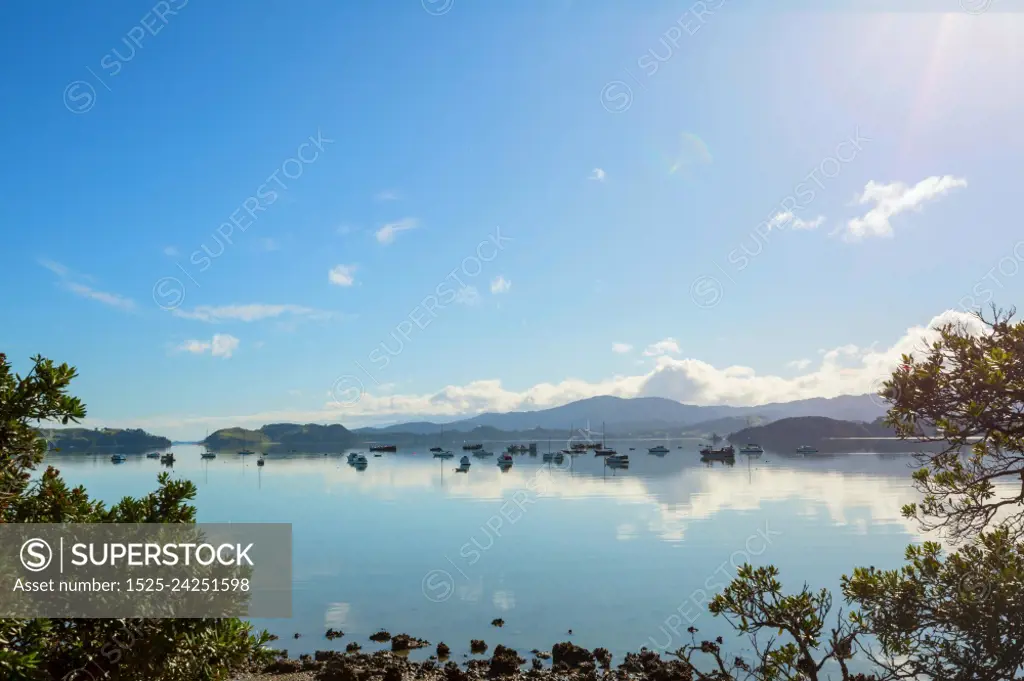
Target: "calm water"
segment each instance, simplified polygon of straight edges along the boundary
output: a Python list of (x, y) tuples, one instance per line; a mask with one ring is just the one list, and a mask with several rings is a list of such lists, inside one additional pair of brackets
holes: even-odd
[[(813, 588), (830, 587), (838, 599), (839, 577), (856, 565), (898, 566), (906, 543), (922, 539), (914, 525), (900, 517), (900, 505), (918, 498), (910, 485), (908, 456), (863, 454), (807, 458), (768, 452), (758, 457), (737, 456), (736, 466), (701, 464), (692, 440), (663, 457), (646, 454), (651, 443), (613, 443), (621, 453), (633, 446), (629, 470), (612, 470), (591, 454), (566, 459), (561, 466), (543, 463), (541, 456), (516, 455), (513, 468), (503, 473), (492, 458), (475, 459), (468, 474), (454, 472), (459, 459), (439, 460), (422, 451), (371, 456), (366, 470), (355, 470), (340, 455), (278, 455), (259, 468), (255, 458), (223, 453), (209, 463), (200, 459), (198, 446), (178, 446), (172, 475), (195, 481), (200, 522), (288, 522), (293, 524), (294, 590), (293, 619), (257, 621), (280, 637), (291, 654), (343, 647), (352, 640), (375, 650), (366, 637), (381, 628), (448, 643), (460, 659), (472, 637), (529, 651), (569, 638), (586, 647), (608, 646), (619, 660), (628, 649), (678, 647), (691, 623), (712, 636), (729, 633), (728, 625), (707, 613), (703, 602), (725, 584), (739, 563), (776, 564), (789, 591), (808, 581)], [(69, 482), (85, 484), (92, 495), (110, 502), (151, 491), (162, 465), (139, 454), (116, 466), (106, 456), (58, 455), (49, 457)], [(322, 637), (327, 626), (343, 629), (346, 637), (330, 643)], [(507, 622), (500, 631), (489, 625), (498, 616)]]

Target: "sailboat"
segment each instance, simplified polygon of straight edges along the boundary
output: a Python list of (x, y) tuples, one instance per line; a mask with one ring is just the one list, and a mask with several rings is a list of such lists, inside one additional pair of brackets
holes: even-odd
[(596, 449), (595, 454), (597, 456), (614, 456), (618, 454), (615, 449), (606, 448), (605, 443), (605, 424), (606, 423), (602, 422), (602, 442), (600, 447)]
[[(437, 446), (430, 448), (429, 452), (436, 453), (440, 453), (444, 451), (441, 446)], [(440, 432), (439, 443), (443, 442), (443, 425)]]
[(240, 450), (238, 452), (239, 455), (250, 455), (254, 453), (253, 451), (249, 449), (245, 446), (242, 446), (244, 447)]
[(208, 430), (206, 438), (204, 441), (204, 450), (201, 454), (201, 458), (206, 459), (211, 459), (216, 457), (216, 453), (209, 450), (207, 442), (209, 435)]

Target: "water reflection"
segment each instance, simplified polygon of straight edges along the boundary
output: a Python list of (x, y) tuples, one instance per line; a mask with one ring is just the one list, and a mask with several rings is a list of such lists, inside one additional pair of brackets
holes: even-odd
[[(739, 562), (774, 563), (782, 570), (783, 582), (795, 591), (804, 583), (837, 589), (840, 576), (856, 565), (898, 566), (906, 543), (923, 538), (916, 526), (901, 516), (900, 507), (919, 498), (910, 483), (910, 456), (866, 454), (806, 457), (768, 451), (759, 456), (738, 455), (734, 465), (701, 463), (694, 440), (661, 456), (647, 454), (648, 442), (614, 442), (617, 451), (630, 453), (629, 468), (614, 468), (592, 453), (546, 462), (542, 456), (516, 455), (506, 471), (492, 458), (474, 458), (467, 473), (455, 473), (460, 459), (434, 459), (427, 450), (368, 457), (365, 468), (350, 467), (343, 454), (270, 454), (261, 469), (254, 458), (223, 452), (215, 459), (200, 459), (201, 447), (174, 447), (178, 460), (168, 470), (140, 455), (114, 467), (106, 457), (51, 455), (48, 459), (73, 483), (84, 483), (92, 494), (109, 502), (151, 491), (161, 469), (197, 483), (199, 520), (210, 522), (288, 522), (293, 524), (294, 618), (260, 622), (285, 639), (300, 631), (304, 638), (287, 643), (291, 653), (344, 648), (344, 643), (322, 639), (327, 626), (345, 630), (346, 639), (375, 650), (366, 636), (381, 627), (448, 643), (457, 654), (466, 651), (470, 638), (490, 639), (525, 650), (548, 647), (574, 629), (573, 641), (589, 647), (607, 646), (616, 654), (666, 641), (666, 620), (726, 634), (723, 624), (706, 613), (706, 600), (726, 583)], [(489, 630), (489, 621), (500, 615), (507, 623), (499, 632)]]

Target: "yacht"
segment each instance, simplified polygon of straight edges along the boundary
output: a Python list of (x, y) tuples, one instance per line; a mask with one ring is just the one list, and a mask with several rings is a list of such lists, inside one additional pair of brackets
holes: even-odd
[(146, 457), (152, 459), (159, 459), (161, 455), (160, 452), (155, 451), (153, 452), (147, 453)]
[(114, 463), (122, 463), (126, 461), (126, 457), (124, 454), (116, 453), (111, 456), (111, 461)]
[(749, 443), (739, 449), (740, 452), (749, 454), (758, 453), (764, 453), (764, 449), (759, 445), (755, 443)]
[(431, 447), (429, 451), (433, 453), (442, 452), (444, 451), (443, 448), (439, 447)]
[(470, 444), (466, 445), (463, 445), (462, 449), (465, 451), (472, 451), (481, 450), (484, 446), (481, 444)]
[(801, 453), (817, 453), (818, 449), (814, 447), (807, 445), (801, 445), (803, 446), (797, 447), (796, 452)]
[(357, 457), (362, 456), (357, 452), (350, 452), (347, 456), (347, 462), (350, 463), (354, 463)]
[(734, 460), (735, 456), (735, 449), (731, 446), (716, 449), (709, 446), (705, 446), (699, 451), (703, 460), (716, 460), (721, 461)]
[(201, 458), (206, 459), (211, 459), (216, 457), (216, 453), (208, 450), (205, 450), (205, 451), (201, 453)]
[(442, 451), (440, 452), (436, 452), (432, 455), (436, 458), (440, 458), (444, 459), (453, 458), (454, 454), (450, 451)]
[(468, 472), (471, 465), (470, 457), (463, 455), (460, 460), (460, 464), (458, 468), (456, 468), (456, 472)]
[(512, 465), (513, 459), (509, 451), (501, 454), (498, 458), (497, 462), (499, 466)]
[(493, 456), (494, 452), (483, 449), (475, 450), (473, 453), (474, 456), (482, 457)]
[(168, 452), (161, 455), (160, 459), (161, 463), (168, 464), (173, 464), (175, 461), (175, 457), (172, 452)]
[(263, 467), (265, 464), (265, 458), (262, 456), (258, 459), (257, 464), (259, 467)]
[(349, 455), (349, 463), (350, 463), (356, 466), (363, 466), (367, 465), (367, 459), (364, 454), (354, 453)]
[(667, 454), (670, 450), (663, 445), (658, 445), (647, 450), (651, 454)]
[(397, 445), (389, 445), (383, 444), (381, 445), (371, 445), (369, 448), (371, 452), (397, 452)]
[(627, 454), (612, 454), (607, 457), (606, 461), (609, 466), (628, 466), (629, 462), (629, 458)]

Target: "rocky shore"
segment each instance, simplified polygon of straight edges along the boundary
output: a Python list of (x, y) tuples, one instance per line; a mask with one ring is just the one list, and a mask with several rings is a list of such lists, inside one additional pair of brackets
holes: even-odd
[[(613, 668), (611, 655), (607, 649), (599, 648), (592, 651), (569, 642), (556, 643), (550, 651), (532, 650), (529, 661), (517, 651), (499, 644), (494, 647), (489, 657), (478, 657), (458, 662), (447, 658), (448, 646), (443, 643), (437, 644), (436, 654), (423, 661), (411, 661), (406, 656), (408, 641), (426, 645), (426, 641), (399, 634), (399, 646), (391, 651), (380, 651), (369, 654), (357, 652), (318, 651), (313, 655), (304, 655), (297, 660), (288, 658), (286, 651), (275, 661), (263, 669), (255, 669), (235, 677), (235, 681), (472, 681), (480, 679), (558, 679), (562, 681), (595, 681), (602, 679), (627, 681), (688, 681), (692, 678), (681, 662), (673, 658), (663, 659), (655, 652), (643, 648), (637, 653), (628, 653), (622, 663)], [(479, 651), (487, 645), (482, 641), (474, 641), (474, 649)]]

